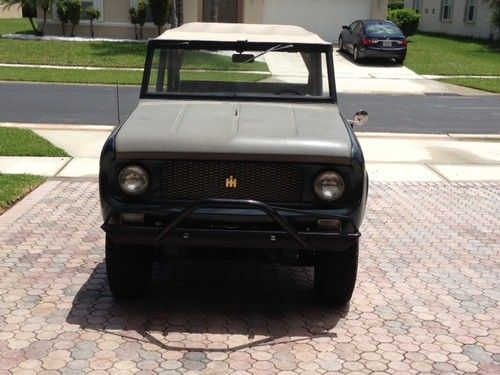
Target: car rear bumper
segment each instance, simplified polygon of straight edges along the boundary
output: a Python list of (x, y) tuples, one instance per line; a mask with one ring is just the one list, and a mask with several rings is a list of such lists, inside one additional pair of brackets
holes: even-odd
[[(102, 227), (114, 243), (161, 246), (211, 247), (275, 249), (293, 249), (305, 251), (321, 250), (336, 251), (346, 251), (360, 236), (360, 232), (352, 219), (348, 216), (305, 212), (275, 208), (258, 201), (242, 200), (213, 199), (196, 202), (192, 205), (177, 211), (175, 215), (169, 215), (169, 220), (164, 222), (146, 220), (142, 223), (134, 224), (119, 222), (120, 212), (110, 212)], [(232, 227), (220, 223), (228, 223), (228, 215), (221, 216), (200, 212), (211, 208), (224, 209), (232, 218), (247, 224), (242, 226), (238, 225)], [(338, 221), (338, 227), (329, 231), (319, 231), (311, 226), (320, 219)], [(158, 217), (158, 212), (149, 214)]]
[(399, 48), (395, 49), (370, 47), (363, 48), (359, 52), (361, 57), (366, 58), (389, 58), (404, 59), (406, 56), (406, 48)]

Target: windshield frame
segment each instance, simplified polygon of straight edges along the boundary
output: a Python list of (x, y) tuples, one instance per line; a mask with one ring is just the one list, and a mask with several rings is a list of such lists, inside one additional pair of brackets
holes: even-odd
[(264, 101), (273, 102), (333, 103), (337, 105), (337, 95), (334, 72), (333, 55), (333, 46), (330, 44), (311, 44), (295, 43), (285, 50), (288, 52), (316, 52), (325, 54), (327, 70), (329, 90), (328, 96), (319, 97), (265, 96), (240, 95), (216, 93), (160, 93), (148, 92), (149, 79), (153, 61), (153, 55), (156, 48), (166, 48), (192, 50), (222, 50), (252, 52), (253, 51), (266, 51), (282, 43), (262, 43), (242, 41), (234, 42), (207, 41), (163, 40), (159, 40), (155, 39), (148, 42), (147, 51), (140, 93), (140, 99), (176, 99), (183, 100), (190, 99), (197, 100), (201, 99), (241, 101), (255, 101), (260, 102)]

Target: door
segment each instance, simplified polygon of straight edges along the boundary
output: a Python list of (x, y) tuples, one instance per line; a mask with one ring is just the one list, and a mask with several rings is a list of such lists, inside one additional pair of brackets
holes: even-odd
[(238, 22), (238, 0), (203, 0), (203, 22), (213, 22), (234, 23)]

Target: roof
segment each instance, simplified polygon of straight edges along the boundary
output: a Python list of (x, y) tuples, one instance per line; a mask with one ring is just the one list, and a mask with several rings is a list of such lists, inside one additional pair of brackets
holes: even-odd
[(171, 29), (166, 31), (156, 38), (156, 40), (197, 41), (231, 42), (244, 41), (262, 43), (293, 43), (330, 45), (317, 35), (299, 26), (285, 25), (251, 24), (223, 23), (210, 23), (194, 22), (184, 24), (177, 28)]

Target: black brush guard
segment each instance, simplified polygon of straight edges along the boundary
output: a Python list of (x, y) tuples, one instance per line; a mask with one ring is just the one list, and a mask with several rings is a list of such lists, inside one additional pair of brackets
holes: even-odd
[[(108, 216), (102, 228), (114, 242), (128, 244), (190, 246), (213, 247), (250, 248), (318, 250), (343, 251), (350, 247), (360, 236), (360, 232), (352, 219), (345, 216), (338, 216), (326, 215), (293, 209), (270, 206), (262, 202), (253, 200), (207, 199), (195, 203), (185, 208), (171, 221), (163, 227), (141, 225), (115, 224), (111, 223), (111, 219), (117, 211), (112, 211)], [(248, 230), (201, 228), (179, 228), (180, 225), (196, 211), (203, 208), (232, 209), (252, 209), (261, 211), (271, 218), (282, 230)], [(339, 220), (340, 228), (338, 232), (299, 232), (284, 218), (280, 215), (279, 211), (302, 215), (313, 216), (319, 219)], [(128, 211), (120, 209), (120, 214)], [(157, 215), (158, 211), (150, 213)]]

